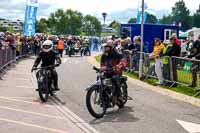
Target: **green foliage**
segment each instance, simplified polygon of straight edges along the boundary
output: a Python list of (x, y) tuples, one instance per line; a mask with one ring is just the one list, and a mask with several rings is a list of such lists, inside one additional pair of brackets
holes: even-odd
[(128, 21), (129, 25), (131, 23), (136, 23), (137, 21), (137, 19), (136, 18), (132, 18)]
[(199, 27), (200, 29), (200, 6), (199, 4), (199, 8), (196, 12), (193, 17), (193, 26), (195, 27)]
[(9, 26), (8, 31), (12, 33), (14, 33), (14, 27), (13, 26)]
[(110, 27), (111, 27), (117, 31), (119, 33), (120, 32), (120, 28), (121, 26), (120, 22), (119, 22), (115, 20), (114, 21), (113, 20), (109, 26)]
[(147, 14), (147, 18), (146, 23), (155, 24), (159, 21), (158, 20), (156, 16), (152, 14)]
[(8, 29), (6, 28), (1, 25), (0, 26), (0, 32), (4, 32)]
[[(42, 19), (39, 21), (37, 21), (36, 27), (36, 31), (39, 32), (49, 32), (52, 34), (58, 35), (61, 34), (66, 34), (81, 35), (79, 34), (88, 35), (100, 35), (101, 33), (101, 24), (97, 18), (93, 16), (87, 15), (84, 18), (83, 16), (80, 12), (69, 9), (65, 11), (63, 9), (59, 9), (53, 13), (51, 13), (49, 18), (47, 19)], [(93, 25), (93, 29), (89, 28), (90, 27), (91, 27), (91, 23)], [(88, 25), (89, 22), (90, 26)]]
[(172, 14), (167, 16), (163, 16), (163, 18), (159, 20), (159, 23), (164, 24), (170, 24), (174, 23), (178, 24), (181, 23), (181, 25), (180, 29), (183, 31), (185, 31), (195, 26), (196, 27), (200, 27), (200, 22), (199, 24), (200, 18), (200, 6), (199, 8), (193, 16), (192, 14), (191, 16), (190, 11), (186, 6), (185, 2), (183, 0), (179, 0), (179, 1), (175, 3), (174, 7), (172, 7)]
[(172, 24), (173, 22), (172, 16), (170, 15), (166, 16), (164, 15), (162, 19), (159, 20), (159, 23), (164, 24)]
[(48, 32), (47, 20), (43, 18), (41, 19), (39, 20), (41, 21), (36, 21), (36, 32), (39, 33), (44, 33)]
[(51, 13), (51, 14), (48, 20), (48, 26), (53, 34), (72, 34), (77, 35), (81, 33), (82, 21), (83, 17), (81, 13), (77, 11), (72, 11), (74, 10), (69, 9), (65, 11), (62, 9), (58, 9), (55, 13)]
[(181, 25), (181, 30), (185, 31), (186, 30), (191, 28), (192, 22), (190, 18), (190, 12), (188, 8), (186, 6), (184, 1), (183, 0), (179, 0), (181, 1), (176, 2), (174, 7), (172, 7), (172, 15), (173, 21), (175, 21), (177, 23), (181, 23), (182, 27)]
[(84, 33), (84, 35), (87, 35), (90, 36), (88, 35), (92, 36), (90, 35), (100, 36), (101, 32), (101, 27), (102, 29), (101, 24), (101, 22), (95, 17), (90, 15), (86, 15), (83, 19), (83, 24), (82, 29)]

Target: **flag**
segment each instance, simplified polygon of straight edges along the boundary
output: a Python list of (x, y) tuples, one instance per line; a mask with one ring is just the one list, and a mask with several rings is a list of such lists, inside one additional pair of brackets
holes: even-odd
[(37, 13), (39, 3), (38, 0), (27, 0), (26, 12), (25, 16), (24, 29), (24, 35), (30, 36), (34, 36), (35, 34), (35, 28)]
[[(142, 4), (143, 3), (139, 2), (137, 10), (137, 23), (140, 24), (142, 23)], [(147, 13), (148, 8), (147, 3), (144, 3), (144, 23), (146, 22), (148, 11)]]

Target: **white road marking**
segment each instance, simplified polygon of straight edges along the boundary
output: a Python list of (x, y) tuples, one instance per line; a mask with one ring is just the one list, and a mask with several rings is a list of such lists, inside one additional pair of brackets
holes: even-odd
[[(65, 106), (61, 105), (63, 104), (57, 100), (53, 97), (50, 98), (52, 99), (49, 99), (52, 104), (64, 115), (64, 117), (71, 121), (74, 125), (86, 133), (99, 133), (98, 131), (89, 124), (87, 123), (82, 119), (70, 110)], [(36, 86), (36, 80), (34, 80), (34, 77), (32, 77), (31, 80), (34, 86)]]
[(39, 116), (50, 118), (58, 119), (63, 120), (67, 120), (63, 117), (59, 116), (54, 116), (41, 113), (29, 111), (20, 109), (12, 108), (4, 106), (0, 106), (0, 109), (11, 110), (9, 111), (14, 111), (22, 113), (25, 113), (29, 114)]
[(53, 97), (51, 97), (52, 102), (61, 113), (68, 119), (73, 123), (79, 128), (86, 133), (99, 133), (98, 131), (89, 124), (87, 123), (82, 119), (70, 110), (65, 106), (64, 106), (58, 101)]
[(200, 124), (190, 123), (192, 122), (187, 122), (180, 120), (176, 120), (187, 132), (192, 133), (199, 133), (200, 131)]
[(11, 119), (0, 118), (0, 121), (11, 123), (19, 125), (21, 125), (29, 127), (37, 128), (49, 131), (49, 132), (58, 133), (69, 133), (67, 132), (62, 130), (51, 128), (38, 125), (24, 122), (23, 121), (9, 120)]

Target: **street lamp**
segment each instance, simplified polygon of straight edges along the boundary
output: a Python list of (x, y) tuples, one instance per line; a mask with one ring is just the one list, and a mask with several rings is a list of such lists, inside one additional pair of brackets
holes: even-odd
[(142, 0), (142, 16), (141, 31), (141, 43), (140, 54), (139, 69), (139, 76), (140, 80), (142, 77), (142, 73), (143, 59), (143, 51), (144, 39), (143, 41), (144, 37), (144, 0)]
[(105, 26), (105, 22), (107, 15), (107, 13), (103, 12), (105, 13), (102, 13), (102, 15), (104, 20), (104, 24)]

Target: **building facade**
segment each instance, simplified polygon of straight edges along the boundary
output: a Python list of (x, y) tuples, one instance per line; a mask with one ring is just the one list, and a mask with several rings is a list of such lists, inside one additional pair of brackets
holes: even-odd
[(13, 27), (14, 31), (17, 32), (22, 32), (23, 30), (23, 22), (21, 20), (11, 21), (13, 20), (4, 19), (0, 19), (0, 24), (1, 26), (6, 28), (9, 29), (9, 27)]

